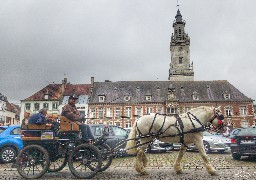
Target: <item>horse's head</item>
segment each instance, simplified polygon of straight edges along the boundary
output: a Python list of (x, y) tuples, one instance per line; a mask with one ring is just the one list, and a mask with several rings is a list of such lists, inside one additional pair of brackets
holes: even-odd
[(220, 110), (221, 107), (220, 106), (216, 108), (213, 108), (213, 112), (212, 112), (213, 114), (210, 120), (210, 123), (215, 126), (218, 130), (222, 130), (224, 126), (223, 122), (224, 118), (224, 117), (221, 112), (221, 108)]

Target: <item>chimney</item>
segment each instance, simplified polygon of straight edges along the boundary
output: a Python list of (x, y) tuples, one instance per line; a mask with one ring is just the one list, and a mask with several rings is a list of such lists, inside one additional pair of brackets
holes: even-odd
[(95, 84), (94, 83), (94, 77), (91, 77), (91, 85)]
[(65, 90), (67, 82), (67, 78), (64, 78), (64, 80), (62, 80), (62, 84), (61, 89), (62, 92), (61, 93), (63, 94)]

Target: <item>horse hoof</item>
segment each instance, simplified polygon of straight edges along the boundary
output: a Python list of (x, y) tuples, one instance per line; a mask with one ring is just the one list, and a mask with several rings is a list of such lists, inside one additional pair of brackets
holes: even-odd
[(218, 176), (219, 174), (215, 171), (209, 173), (213, 176)]
[(147, 171), (143, 171), (142, 173), (141, 171), (141, 175), (148, 175), (148, 172)]
[(177, 172), (176, 170), (176, 174), (182, 174), (184, 172), (182, 170), (178, 170)]

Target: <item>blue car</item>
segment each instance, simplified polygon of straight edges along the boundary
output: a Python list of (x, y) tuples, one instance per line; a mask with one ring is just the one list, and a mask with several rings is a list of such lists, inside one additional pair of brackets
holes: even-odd
[(0, 161), (3, 163), (7, 163), (11, 162), (15, 160), (19, 151), (23, 148), (23, 142), (21, 138), (20, 129), (21, 131), (21, 126), (19, 125), (12, 125), (10, 126), (0, 126)]

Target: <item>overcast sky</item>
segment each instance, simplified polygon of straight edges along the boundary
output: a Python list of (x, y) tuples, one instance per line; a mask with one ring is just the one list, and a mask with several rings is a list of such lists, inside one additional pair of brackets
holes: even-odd
[[(177, 0), (38, 0), (0, 0), (0, 92), (6, 96), (10, 102), (17, 102), (30, 96), (50, 83), (61, 83), (65, 73), (70, 83), (89, 84), (92, 76), (98, 81), (109, 80), (113, 81), (160, 80), (168, 80), (170, 57), (169, 45), (173, 30), (172, 26), (177, 10)], [(255, 74), (256, 66), (256, 0), (179, 0), (179, 8), (186, 23), (185, 31), (189, 34), (191, 42), (190, 49), (191, 59), (194, 63), (195, 80), (227, 80), (248, 97), (256, 100), (256, 78)]]

